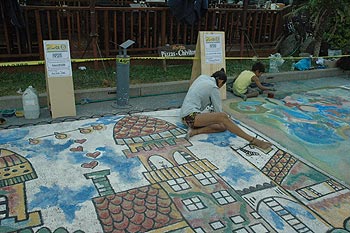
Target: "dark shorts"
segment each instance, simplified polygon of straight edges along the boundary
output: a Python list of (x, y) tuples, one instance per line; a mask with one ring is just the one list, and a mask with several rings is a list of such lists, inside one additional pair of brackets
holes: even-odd
[(182, 120), (184, 123), (185, 124), (189, 127), (192, 128), (197, 128), (194, 125), (194, 123), (196, 115), (201, 114), (198, 112), (194, 112), (182, 118)]

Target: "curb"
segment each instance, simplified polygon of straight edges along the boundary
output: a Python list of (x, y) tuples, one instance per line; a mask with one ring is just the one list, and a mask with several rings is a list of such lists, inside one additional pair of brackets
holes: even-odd
[[(143, 84), (130, 85), (130, 89), (129, 96), (130, 98), (169, 94), (182, 93), (187, 91), (189, 86), (189, 80), (183, 81), (163, 82), (159, 83)], [(337, 68), (329, 68), (327, 69), (317, 70), (297, 71), (274, 73), (266, 73), (264, 77), (273, 77), (266, 80), (266, 82), (273, 82), (297, 80), (332, 77), (337, 76), (345, 76), (349, 77), (350, 73), (349, 71), (344, 71)], [(98, 88), (94, 89), (75, 90), (75, 99), (77, 104), (82, 103), (83, 100), (94, 102), (116, 99), (116, 88)], [(22, 109), (22, 96), (18, 95), (19, 96), (8, 96), (0, 97), (0, 110), (9, 109)], [(47, 94), (45, 93), (39, 95), (39, 103), (41, 107), (47, 106)], [(229, 77), (229, 81), (234, 79), (233, 77)]]

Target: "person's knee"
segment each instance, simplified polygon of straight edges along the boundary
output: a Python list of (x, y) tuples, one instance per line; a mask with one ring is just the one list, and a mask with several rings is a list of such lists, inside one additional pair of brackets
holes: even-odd
[(222, 132), (226, 131), (227, 127), (222, 123), (216, 123), (218, 124), (213, 124), (209, 126), (213, 132)]
[(229, 118), (228, 114), (224, 112), (220, 112), (219, 115), (219, 119), (224, 120), (230, 119)]
[(219, 123), (225, 126), (226, 128), (225, 124), (226, 126), (225, 122), (226, 124), (229, 120), (230, 121), (229, 115), (227, 113), (221, 112), (220, 113), (219, 117), (218, 115), (219, 121)]
[(227, 127), (222, 123), (221, 123), (217, 125), (217, 130), (222, 132), (227, 130)]

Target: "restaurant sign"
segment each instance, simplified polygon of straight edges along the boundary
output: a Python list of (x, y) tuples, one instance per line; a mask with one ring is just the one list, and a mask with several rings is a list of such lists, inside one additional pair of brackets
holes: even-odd
[(176, 45), (171, 45), (160, 47), (158, 49), (159, 56), (164, 57), (190, 57), (195, 55), (195, 45), (184, 45), (174, 44)]

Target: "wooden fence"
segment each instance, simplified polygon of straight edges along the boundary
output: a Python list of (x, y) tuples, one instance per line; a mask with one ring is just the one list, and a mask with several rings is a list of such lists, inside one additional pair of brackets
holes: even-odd
[[(283, 28), (283, 17), (289, 10), (289, 6), (278, 10), (248, 9), (246, 26), (242, 25), (243, 8), (230, 8), (226, 7), (216, 8), (210, 8), (204, 17), (193, 26), (177, 21), (172, 15), (169, 7), (115, 7), (111, 6), (105, 7), (97, 6), (93, 8), (86, 6), (21, 6), (23, 21), (22, 25), (15, 25), (8, 16), (3, 4), (0, 4), (0, 60), (44, 59), (42, 40), (55, 40), (68, 39), (70, 43), (72, 58), (93, 57), (99, 56), (104, 57), (111, 57), (117, 55), (119, 51), (118, 45), (129, 39), (134, 40), (135, 44), (127, 52), (132, 55), (156, 55), (158, 47), (168, 44), (184, 44), (189, 45), (196, 44), (198, 31), (224, 31), (227, 51), (239, 46), (242, 27), (245, 31), (245, 42), (255, 48), (276, 46), (281, 37)], [(0, 0), (1, 3), (7, 0)]]

